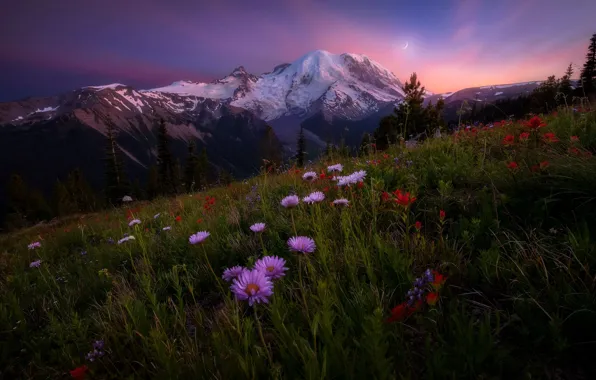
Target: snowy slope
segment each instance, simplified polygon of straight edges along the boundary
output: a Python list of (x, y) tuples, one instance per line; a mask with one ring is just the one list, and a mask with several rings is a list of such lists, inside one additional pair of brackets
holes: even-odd
[(403, 96), (400, 81), (390, 72), (379, 64), (362, 55), (352, 54), (335, 55), (321, 49), (307, 54), (290, 64), (279, 65), (271, 72), (258, 77), (249, 74), (241, 67), (225, 78), (209, 83), (200, 83), (184, 81), (176, 82), (170, 85), (141, 92), (147, 94), (166, 93), (224, 100), (234, 106), (249, 110), (265, 120), (273, 120), (283, 116), (294, 115), (307, 115), (320, 110), (333, 115), (357, 119), (376, 111), (387, 102), (395, 101)]

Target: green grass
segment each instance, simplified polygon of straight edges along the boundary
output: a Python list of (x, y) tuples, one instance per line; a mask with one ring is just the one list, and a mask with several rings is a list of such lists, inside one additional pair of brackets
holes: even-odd
[[(262, 176), (221, 189), (130, 206), (142, 224), (128, 228), (127, 209), (69, 219), (0, 237), (0, 377), (11, 379), (69, 378), (69, 371), (86, 363), (90, 379), (267, 379), (408, 379), (595, 378), (596, 338), (596, 159), (587, 153), (596, 149), (596, 114), (563, 112), (546, 118), (548, 124), (524, 143), (516, 138), (526, 127), (517, 123), (435, 139), (411, 149), (396, 146), (360, 159), (335, 157), (311, 168), (319, 173), (329, 164), (344, 163), (344, 174), (366, 169), (364, 184), (340, 191), (328, 178), (305, 183), (297, 172)], [(264, 252), (286, 259), (287, 276), (275, 282), (271, 303), (252, 306), (236, 301), (221, 276), (225, 268), (236, 265), (251, 266)], [(406, 319), (387, 324), (392, 309), (406, 300), (406, 293), (428, 267), (448, 276), (435, 305), (425, 305)], [(326, 201), (313, 205), (302, 204), (291, 212), (278, 203), (293, 190), (300, 196), (329, 187)], [(309, 256), (290, 252), (285, 242), (296, 233), (313, 237), (318, 249)], [(398, 189), (411, 192), (418, 199), (408, 208), (383, 200), (382, 193)], [(95, 340), (105, 340), (105, 355), (94, 362), (84, 360)], [(189, 245), (188, 236), (202, 229), (212, 234), (202, 245)], [(267, 228), (261, 237), (248, 229), (254, 222), (266, 222)], [(107, 243), (108, 237), (118, 241), (127, 231), (137, 239), (119, 245)], [(348, 209), (329, 205), (339, 195), (351, 200)], [(545, 132), (554, 132), (560, 141), (546, 144), (540, 137)], [(517, 136), (511, 147), (501, 143), (507, 133)], [(204, 206), (206, 195), (217, 199), (208, 211)], [(27, 244), (40, 240), (41, 248), (28, 251)], [(36, 259), (43, 260), (38, 269), (28, 267)], [(518, 162), (518, 169), (507, 169), (510, 161)], [(546, 161), (542, 169), (531, 171), (533, 166)], [(423, 224), (419, 233), (413, 225), (417, 220)], [(439, 219), (439, 210), (445, 210), (445, 221)]]

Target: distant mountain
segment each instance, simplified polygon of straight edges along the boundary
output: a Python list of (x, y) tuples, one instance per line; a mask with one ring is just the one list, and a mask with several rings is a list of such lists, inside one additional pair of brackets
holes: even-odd
[[(108, 122), (115, 126), (119, 144), (125, 153), (127, 170), (134, 176), (144, 180), (148, 166), (155, 162), (155, 125), (162, 117), (167, 123), (175, 156), (184, 157), (187, 143), (194, 140), (199, 147), (207, 146), (211, 165), (231, 170), (237, 176), (246, 176), (257, 171), (260, 165), (259, 142), (267, 124), (272, 126), (288, 154), (294, 149), (297, 130), (302, 126), (312, 151), (323, 146), (327, 140), (337, 142), (343, 138), (349, 144), (357, 144), (364, 132), (373, 132), (381, 118), (389, 114), (404, 97), (401, 82), (393, 73), (364, 55), (352, 54), (334, 54), (318, 49), (293, 62), (278, 65), (270, 72), (258, 76), (248, 73), (241, 65), (224, 78), (208, 83), (177, 81), (168, 86), (145, 90), (138, 90), (122, 84), (86, 87), (52, 97), (32, 98), (0, 104), (0, 161), (8, 164), (0, 166), (0, 183), (5, 183), (10, 173), (19, 172), (33, 185), (49, 190), (57, 178), (64, 177), (69, 170), (79, 166), (97, 189), (101, 186), (103, 170), (101, 162), (104, 138)], [(464, 101), (492, 102), (501, 98), (514, 97), (531, 92), (541, 82), (469, 88), (452, 93), (437, 94), (427, 91), (427, 102), (445, 98), (447, 112), (452, 112)]]

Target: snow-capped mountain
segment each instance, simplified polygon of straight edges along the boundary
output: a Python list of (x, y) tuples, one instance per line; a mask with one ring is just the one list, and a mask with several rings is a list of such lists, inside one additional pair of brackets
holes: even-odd
[(362, 55), (352, 54), (335, 55), (321, 49), (307, 54), (290, 64), (279, 65), (271, 72), (257, 77), (247, 73), (242, 66), (224, 78), (210, 83), (176, 82), (168, 86), (142, 91), (143, 94), (174, 94), (223, 100), (233, 106), (249, 110), (268, 122), (289, 115), (307, 116), (322, 111), (330, 115), (355, 119), (362, 118), (376, 111), (385, 104), (403, 97), (402, 85), (395, 75), (377, 63)]

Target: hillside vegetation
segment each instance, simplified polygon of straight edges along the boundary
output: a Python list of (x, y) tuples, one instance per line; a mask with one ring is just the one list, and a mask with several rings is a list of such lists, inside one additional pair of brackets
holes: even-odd
[[(393, 145), (381, 152), (371, 143), (360, 158), (330, 155), (312, 166), (274, 175), (265, 173), (249, 181), (169, 199), (162, 199), (28, 229), (0, 238), (0, 376), (9, 379), (46, 378), (139, 379), (361, 379), (458, 378), (491, 379), (535, 378), (586, 379), (595, 377), (594, 354), (596, 350), (596, 162), (596, 111), (564, 109), (555, 115), (464, 129), (453, 135), (429, 139), (417, 146)], [(293, 193), (301, 197), (297, 207), (291, 207)]]

